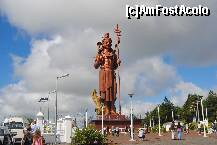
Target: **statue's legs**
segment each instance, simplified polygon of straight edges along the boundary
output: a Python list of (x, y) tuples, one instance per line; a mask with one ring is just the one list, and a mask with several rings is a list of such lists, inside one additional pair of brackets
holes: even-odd
[(108, 101), (105, 101), (104, 105), (105, 103), (104, 108), (105, 106), (104, 110), (104, 114), (106, 115), (109, 115), (110, 112), (109, 103)]
[(117, 115), (115, 105), (115, 101), (111, 101), (110, 103), (111, 107), (110, 114), (113, 115)]

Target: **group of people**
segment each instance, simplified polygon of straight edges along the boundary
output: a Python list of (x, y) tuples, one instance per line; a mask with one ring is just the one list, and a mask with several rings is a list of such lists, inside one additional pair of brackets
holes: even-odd
[(181, 125), (179, 121), (177, 126), (176, 124), (175, 126), (175, 122), (173, 120), (170, 128), (172, 137), (171, 135), (171, 139), (174, 140), (176, 139), (176, 132), (177, 134), (177, 139), (180, 140), (182, 139), (182, 130), (183, 130)]
[(43, 145), (43, 137), (41, 136), (41, 132), (37, 125), (36, 126), (36, 121), (34, 121), (30, 124), (32, 125), (27, 125), (25, 129), (24, 130), (24, 134), (23, 143), (21, 144), (26, 145)]
[(111, 129), (111, 131), (108, 125), (107, 127), (104, 127), (103, 131), (105, 136), (106, 135), (110, 135), (111, 132), (112, 136), (119, 136), (120, 131), (119, 128), (120, 127), (116, 127), (112, 126)]
[[(211, 124), (209, 128), (207, 126), (206, 124), (206, 126), (208, 129), (207, 129), (209, 134), (213, 133), (217, 133), (217, 125), (216, 120), (215, 122), (211, 122)], [(203, 123), (199, 122), (198, 121), (197, 127), (197, 131), (200, 136), (203, 131)]]
[[(105, 136), (106, 135), (110, 135), (111, 134), (113, 136), (117, 136), (118, 137), (120, 133), (120, 129), (121, 130), (117, 125), (115, 128), (115, 126), (111, 126), (111, 130), (109, 127), (109, 126), (105, 127), (104, 127), (103, 131)], [(125, 134), (129, 133), (130, 135), (130, 130), (131, 132), (130, 127), (126, 126), (124, 127), (126, 128), (122, 129), (123, 132), (124, 130)]]
[[(118, 126), (114, 127), (113, 125), (110, 130), (109, 126), (105, 127), (104, 126), (103, 132), (104, 130), (104, 135), (110, 135), (110, 132), (112, 136), (114, 136), (118, 137), (120, 133), (120, 130)], [(145, 138), (145, 132), (144, 128), (140, 128), (138, 132), (138, 136), (143, 142)], [(125, 126), (124, 130), (121, 130), (125, 132), (125, 134), (127, 134), (131, 135), (131, 131), (130, 127), (126, 126)], [(134, 128), (133, 131), (134, 133)]]

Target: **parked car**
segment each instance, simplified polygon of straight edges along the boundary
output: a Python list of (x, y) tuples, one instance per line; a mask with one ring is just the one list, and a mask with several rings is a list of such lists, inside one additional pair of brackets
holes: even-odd
[(15, 134), (17, 134), (13, 136), (13, 141), (14, 143), (18, 143), (21, 144), (22, 142), (22, 140), (24, 136), (23, 130), (24, 130), (25, 123), (23, 118), (21, 117), (9, 117), (11, 118), (6, 118), (3, 123), (3, 125), (9, 129), (10, 133)]
[(0, 145), (13, 145), (13, 138), (12, 140), (13, 136), (14, 135), (16, 134), (11, 134), (8, 128), (4, 126), (0, 126)]

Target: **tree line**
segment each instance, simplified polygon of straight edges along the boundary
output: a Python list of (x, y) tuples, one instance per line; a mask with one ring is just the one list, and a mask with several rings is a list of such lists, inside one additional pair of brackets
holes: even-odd
[[(206, 107), (207, 109), (207, 117), (209, 121), (214, 122), (214, 120), (217, 120), (217, 95), (214, 91), (210, 90), (207, 97), (202, 96), (197, 94), (188, 94), (187, 100), (185, 102), (183, 106), (175, 106), (166, 96), (163, 101), (163, 102), (157, 106), (151, 111), (146, 113), (144, 120), (146, 124), (149, 124), (151, 119), (151, 123), (158, 124), (158, 106), (160, 111), (159, 111), (161, 122), (162, 124), (167, 122), (171, 122), (174, 119), (175, 120), (183, 121), (185, 123), (190, 123), (194, 121), (192, 120), (198, 121), (199, 117), (199, 120), (203, 120), (202, 114), (201, 99), (203, 99), (204, 115), (206, 118)], [(173, 112), (173, 118), (172, 117), (172, 110)]]

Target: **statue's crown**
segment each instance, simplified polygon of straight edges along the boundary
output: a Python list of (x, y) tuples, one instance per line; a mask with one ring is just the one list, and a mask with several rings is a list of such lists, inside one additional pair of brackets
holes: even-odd
[(109, 33), (105, 33), (103, 38), (102, 43), (106, 42), (104, 41), (109, 41), (110, 45), (112, 43), (112, 39), (109, 37)]

